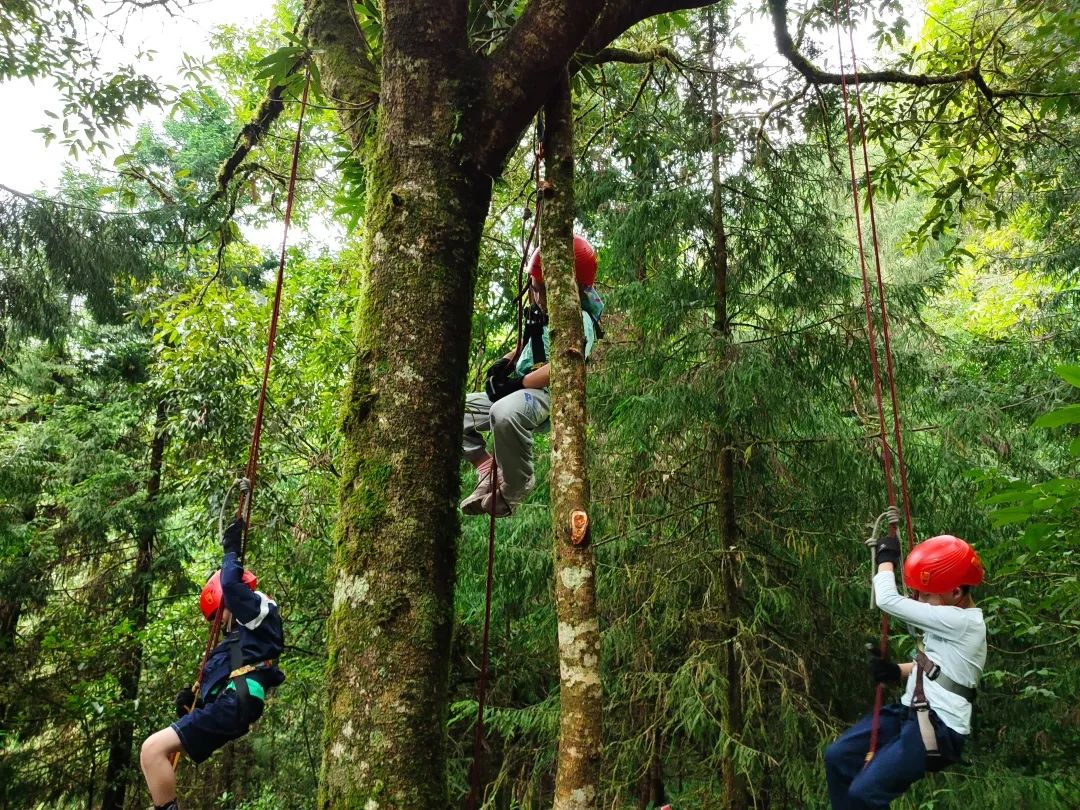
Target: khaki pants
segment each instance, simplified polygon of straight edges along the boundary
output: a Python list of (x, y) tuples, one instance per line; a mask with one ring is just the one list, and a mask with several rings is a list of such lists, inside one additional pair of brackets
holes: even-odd
[(516, 504), (524, 500), (535, 485), (533, 474), (533, 432), (547, 432), (549, 427), (550, 395), (546, 389), (523, 389), (492, 403), (484, 392), (467, 394), (464, 422), (463, 446), (465, 457), (471, 461), (481, 460), (486, 452), (485, 440), (480, 433), (490, 431), (493, 435), (494, 453), (503, 481), (502, 494), (509, 503)]

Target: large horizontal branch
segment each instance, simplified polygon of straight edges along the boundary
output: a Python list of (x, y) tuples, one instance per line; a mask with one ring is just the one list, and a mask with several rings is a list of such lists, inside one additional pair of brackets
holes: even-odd
[(773, 24), (775, 39), (779, 53), (787, 59), (797, 71), (814, 84), (851, 84), (857, 80), (862, 83), (871, 82), (900, 83), (921, 86), (952, 84), (973, 79), (971, 69), (948, 74), (929, 75), (925, 74), (911, 74), (895, 70), (874, 71), (840, 74), (826, 72), (815, 66), (797, 50), (787, 27), (787, 0), (768, 0)]
[(641, 21), (652, 17), (671, 12), (703, 7), (713, 4), (717, 0), (608, 0), (601, 14), (581, 45), (580, 52), (584, 56), (594, 54), (607, 47), (620, 36)]
[(478, 145), (473, 156), (479, 168), (492, 175), (497, 174), (529, 121), (544, 104), (562, 71), (577, 52), (583, 62), (605, 48), (631, 27), (644, 19), (664, 13), (709, 5), (716, 0), (532, 0), (506, 39), (491, 58), (483, 100), (470, 123)]
[(978, 63), (959, 71), (945, 74), (927, 74), (909, 73), (897, 70), (886, 70), (846, 73), (832, 73), (824, 71), (817, 67), (798, 51), (787, 28), (787, 0), (768, 0), (778, 50), (810, 83), (834, 85), (860, 83), (878, 83), (901, 84), (924, 87), (953, 84), (971, 81), (987, 99), (1047, 95), (1010, 89), (997, 89), (990, 87), (982, 75)]
[(591, 64), (601, 64), (615, 62), (629, 64), (647, 64), (665, 60), (674, 63), (680, 63), (677, 54), (669, 48), (659, 47), (643, 51), (635, 51), (627, 49), (609, 47), (605, 48), (594, 54), (581, 58), (581, 62)]

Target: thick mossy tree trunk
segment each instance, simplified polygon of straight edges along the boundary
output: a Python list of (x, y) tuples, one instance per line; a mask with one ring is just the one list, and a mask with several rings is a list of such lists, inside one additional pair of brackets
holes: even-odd
[[(529, 3), (495, 51), (474, 52), (468, 40), (468, 0), (389, 0), (382, 4), (382, 64), (374, 66), (349, 4), (340, 0), (305, 0), (306, 33), (314, 46), (326, 94), (336, 104), (345, 131), (368, 157), (363, 296), (357, 313), (357, 347), (343, 418), (344, 442), (332, 609), (328, 625), (328, 696), (319, 802), (320, 808), (447, 808), (444, 745), (462, 418), (475, 270), (493, 182), (528, 122), (562, 80), (575, 53), (595, 54), (637, 21), (659, 13), (706, 4), (706, 0), (553, 0)], [(377, 134), (365, 143), (366, 115), (376, 104)]]
[[(740, 558), (735, 494), (733, 434), (729, 428), (721, 428), (713, 438), (716, 447), (717, 481), (719, 489), (720, 537), (722, 545), (721, 600), (723, 655), (722, 665), (726, 684), (722, 727), (725, 740), (722, 757), (722, 775), (725, 787), (725, 807), (729, 810), (744, 810), (750, 805), (745, 778), (738, 771), (734, 756), (735, 748), (743, 728), (742, 683), (739, 649), (740, 590), (737, 566)], [(728, 312), (729, 256), (723, 206), (723, 188), (720, 175), (720, 121), (717, 72), (713, 63), (716, 50), (716, 28), (713, 10), (709, 9), (708, 32), (710, 75), (710, 113), (712, 254), (714, 290), (714, 330), (718, 352), (720, 378), (734, 360), (734, 349)], [(724, 425), (730, 421), (723, 385), (718, 385), (717, 424)]]
[(157, 532), (158, 517), (156, 508), (161, 487), (163, 460), (167, 440), (166, 427), (167, 408), (163, 400), (157, 406), (153, 429), (149, 467), (150, 475), (146, 487), (146, 507), (138, 534), (136, 558), (131, 578), (132, 598), (129, 611), (130, 631), (126, 648), (121, 652), (118, 676), (120, 689), (119, 700), (123, 713), (109, 733), (109, 752), (101, 810), (123, 810), (131, 769), (135, 713), (142, 670), (143, 654), (141, 636), (147, 625), (149, 600), (152, 584), (152, 551)]
[(552, 193), (545, 201), (542, 223), (542, 254), (552, 337), (551, 378), (551, 506), (554, 531), (554, 571), (560, 671), (560, 737), (554, 804), (555, 810), (591, 810), (600, 806), (599, 785), (602, 750), (602, 696), (600, 674), (601, 642), (596, 603), (595, 561), (587, 524), (579, 537), (573, 530), (574, 515), (588, 515), (589, 489), (587, 462), (584, 333), (578, 287), (575, 277), (573, 247), (574, 196), (573, 121), (568, 77), (558, 84), (546, 107), (545, 163)]
[[(468, 175), (453, 144), (460, 141), (459, 114), (471, 98), (463, 67), (467, 60), (463, 4), (397, 1), (385, 13), (381, 106), (374, 150), (369, 158), (363, 296), (357, 318), (357, 350), (344, 413), (344, 445), (333, 603), (328, 629), (328, 709), (325, 722), (325, 748), (319, 803), (324, 808), (429, 808), (447, 808), (444, 741), (452, 612), (452, 594), (463, 404), (462, 383), (466, 375), (474, 269), (490, 194), (490, 181)], [(412, 6), (413, 14), (390, 12)]]

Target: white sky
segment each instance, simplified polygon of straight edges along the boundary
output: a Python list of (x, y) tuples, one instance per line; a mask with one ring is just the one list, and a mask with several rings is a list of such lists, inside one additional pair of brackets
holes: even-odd
[[(174, 17), (157, 8), (132, 13), (125, 22), (119, 14), (111, 18), (109, 26), (115, 30), (101, 43), (101, 54), (107, 62), (119, 63), (134, 60), (139, 49), (156, 51), (152, 62), (142, 62), (138, 68), (168, 83), (177, 83), (177, 71), (184, 53), (201, 58), (211, 55), (209, 41), (212, 30), (223, 23), (251, 24), (271, 16), (274, 0), (176, 0), (177, 5), (184, 4), (181, 13)], [(68, 156), (67, 150), (56, 144), (46, 148), (41, 135), (32, 131), (51, 122), (44, 110), (60, 108), (58, 93), (49, 85), (22, 80), (0, 83), (0, 108), (8, 112), (7, 119), (0, 131), (0, 183), (24, 192), (47, 190), (56, 184)], [(783, 69), (785, 62), (776, 52), (771, 26), (766, 16), (738, 16), (737, 32), (742, 41), (744, 51), (768, 67)], [(821, 37), (824, 56), (816, 61), (823, 67), (835, 68), (835, 41)], [(856, 31), (856, 46), (861, 62), (874, 54), (863, 31)], [(149, 109), (137, 119), (137, 123), (162, 121), (166, 110)], [(102, 10), (115, 10), (117, 0), (89, 0), (99, 18)], [(905, 0), (909, 18), (920, 16), (915, 0)], [(753, 0), (737, 0), (736, 7), (746, 10), (761, 5)], [(122, 145), (128, 136), (122, 132), (116, 139)], [(114, 33), (122, 29), (122, 44)], [(908, 32), (918, 32), (914, 25)]]
[[(227, 23), (250, 24), (270, 16), (274, 0), (177, 0), (177, 6), (183, 4), (179, 15), (171, 17), (159, 7), (133, 13), (125, 19), (122, 12), (109, 19), (109, 27), (124, 35), (122, 44), (115, 34), (104, 38), (100, 52), (105, 61), (115, 64), (133, 60), (140, 50), (157, 51), (152, 60), (139, 63), (138, 69), (166, 83), (177, 84), (178, 69), (185, 53), (201, 58), (211, 56), (210, 35), (215, 27)], [(21, 80), (0, 83), (0, 109), (8, 111), (8, 119), (0, 130), (0, 183), (27, 193), (53, 187), (60, 175), (65, 161), (69, 159), (67, 149), (56, 144), (46, 147), (40, 134), (32, 131), (53, 122), (44, 114), (46, 109), (58, 111), (60, 107), (59, 95), (50, 83)], [(115, 0), (110, 5), (103, 0), (89, 0), (97, 18), (116, 8)], [(162, 120), (167, 111), (153, 108), (137, 118), (136, 123)], [(127, 137), (121, 134), (116, 141), (122, 145)]]

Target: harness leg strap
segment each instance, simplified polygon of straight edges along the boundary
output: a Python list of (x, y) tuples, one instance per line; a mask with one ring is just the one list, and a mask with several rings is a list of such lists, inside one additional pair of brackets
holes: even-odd
[(937, 736), (932, 722), (930, 718), (930, 709), (929, 704), (916, 709), (917, 720), (919, 725), (920, 734), (926, 749), (927, 756), (932, 757), (939, 755)]
[(939, 756), (939, 752), (936, 732), (930, 717), (930, 705), (925, 695), (924, 686), (924, 667), (917, 663), (915, 669), (915, 676), (916, 680), (911, 704), (911, 708), (915, 710), (921, 737), (928, 757), (934, 757)]
[(232, 669), (229, 676), (236, 692), (238, 705), (243, 715), (248, 717), (248, 703), (250, 695), (245, 674), (255, 667), (245, 667), (238, 632), (230, 644), (230, 665)]

